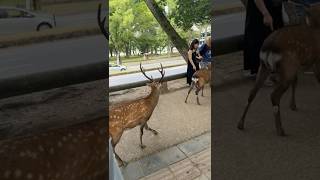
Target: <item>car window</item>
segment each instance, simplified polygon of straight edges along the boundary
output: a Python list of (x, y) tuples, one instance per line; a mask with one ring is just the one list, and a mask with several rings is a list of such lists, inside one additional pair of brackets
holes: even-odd
[(10, 9), (11, 10), (7, 10), (8, 16), (8, 18), (18, 18), (23, 17), (24, 12), (23, 11)]
[(8, 14), (6, 10), (2, 9), (0, 9), (0, 18), (8, 18)]

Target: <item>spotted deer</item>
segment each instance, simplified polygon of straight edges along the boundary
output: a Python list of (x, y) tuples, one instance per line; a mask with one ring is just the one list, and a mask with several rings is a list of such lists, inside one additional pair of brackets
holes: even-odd
[[(159, 101), (160, 91), (161, 84), (165, 74), (162, 64), (158, 70), (161, 74), (161, 78), (157, 81), (147, 76), (140, 62), (140, 69), (142, 74), (151, 82), (146, 85), (151, 89), (150, 93), (146, 96), (139, 99), (123, 102), (113, 105), (109, 107), (109, 134), (112, 138), (112, 145), (114, 149), (121, 137), (124, 131), (128, 129), (131, 129), (139, 125), (140, 127), (140, 146), (142, 149), (146, 147), (142, 142), (143, 130), (145, 129), (150, 131), (156, 135), (159, 133), (157, 131), (149, 127), (147, 123)], [(120, 158), (116, 152), (115, 153), (116, 158), (120, 161), (120, 165), (126, 165), (126, 163)]]
[(297, 83), (297, 73), (301, 70), (312, 67), (314, 68), (314, 74), (320, 83), (320, 57), (319, 53), (320, 49), (320, 6), (318, 5), (307, 9), (306, 24), (285, 27), (271, 34), (265, 41), (261, 49), (260, 54), (261, 63), (255, 84), (249, 95), (248, 101), (242, 116), (238, 124), (238, 129), (242, 130), (244, 127), (245, 118), (251, 104), (260, 88), (263, 86), (264, 82), (271, 73), (276, 75), (278, 80), (272, 93), (271, 94), (271, 100), (273, 107), (276, 128), (278, 136), (284, 136), (285, 134), (281, 121), (280, 112), (280, 102), (282, 95), (286, 92), (289, 87), (291, 87), (292, 91), (290, 107), (292, 110), (296, 110), (295, 94)]
[(197, 97), (197, 104), (200, 105), (199, 98), (199, 93), (201, 89), (202, 91), (202, 97), (204, 96), (203, 94), (204, 86), (208, 83), (212, 84), (211, 83), (211, 64), (209, 64), (206, 68), (202, 69), (199, 70), (194, 73), (192, 78), (192, 82), (185, 100), (185, 102), (186, 104), (189, 96), (189, 95), (195, 86), (196, 90), (195, 93)]
[(80, 180), (78, 179), (89, 180), (93, 179), (104, 180), (108, 178), (107, 160), (107, 121), (103, 118), (101, 118), (69, 127), (62, 128), (32, 135), (24, 137), (16, 137), (0, 141), (0, 180), (11, 180), (15, 179), (20, 180), (30, 180), (34, 179), (39, 180)]
[[(107, 153), (108, 141), (107, 123), (106, 118), (101, 118), (95, 119), (75, 125), (34, 134), (26, 136), (14, 137), (0, 141), (0, 180), (59, 180), (106, 180), (108, 177), (108, 162)], [(101, 6), (100, 4), (98, 13), (99, 13)]]

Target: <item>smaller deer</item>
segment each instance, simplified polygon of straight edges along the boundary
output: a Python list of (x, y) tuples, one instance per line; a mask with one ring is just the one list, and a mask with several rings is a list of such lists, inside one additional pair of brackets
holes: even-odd
[[(126, 102), (122, 102), (118, 104), (109, 107), (109, 133), (112, 138), (112, 145), (115, 152), (115, 147), (119, 141), (124, 131), (128, 129), (131, 129), (139, 125), (140, 127), (140, 146), (142, 149), (146, 147), (142, 142), (143, 130), (145, 129), (150, 131), (157, 135), (158, 133), (157, 131), (149, 127), (147, 123), (151, 116), (154, 110), (158, 103), (160, 92), (161, 83), (164, 77), (165, 73), (161, 63), (161, 69), (158, 69), (162, 77), (157, 81), (152, 78), (148, 77), (143, 69), (143, 68), (140, 62), (140, 69), (142, 73), (146, 78), (150, 80), (150, 83), (147, 84), (151, 89), (150, 93), (146, 96), (139, 99)], [(116, 158), (120, 161), (120, 165), (126, 165), (126, 163), (120, 158), (116, 152), (115, 153)]]
[(190, 93), (195, 86), (196, 88), (195, 94), (197, 95), (197, 104), (200, 105), (199, 98), (198, 93), (199, 95), (200, 90), (202, 90), (202, 97), (204, 96), (203, 94), (204, 86), (208, 83), (212, 84), (211, 83), (211, 64), (209, 64), (206, 68), (202, 69), (199, 70), (194, 73), (193, 76), (191, 85), (185, 100), (185, 102), (186, 104)]
[(320, 83), (320, 58), (319, 54), (320, 48), (320, 6), (314, 6), (307, 10), (308, 14), (307, 15), (306, 24), (304, 24), (293, 26), (289, 26), (276, 31), (266, 39), (261, 49), (260, 54), (261, 63), (255, 84), (249, 95), (248, 101), (242, 116), (238, 124), (238, 129), (242, 130), (244, 127), (245, 118), (251, 104), (260, 88), (263, 86), (264, 82), (271, 73), (278, 75), (278, 81), (271, 95), (271, 101), (273, 106), (276, 129), (278, 135), (282, 136), (286, 135), (282, 126), (280, 114), (280, 102), (282, 95), (286, 92), (289, 87), (292, 87), (292, 93), (290, 106), (292, 110), (296, 110), (295, 92), (297, 84), (297, 73), (304, 68), (314, 67), (314, 74)]

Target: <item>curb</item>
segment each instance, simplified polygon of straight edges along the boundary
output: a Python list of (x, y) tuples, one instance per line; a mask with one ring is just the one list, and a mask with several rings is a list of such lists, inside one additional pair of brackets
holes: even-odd
[(190, 157), (191, 156), (211, 147), (211, 131), (209, 131), (178, 144), (174, 145), (163, 150), (141, 158), (141, 159), (135, 161), (131, 161), (126, 167), (120, 167), (125, 180), (138, 179), (149, 175), (168, 166), (181, 161)]

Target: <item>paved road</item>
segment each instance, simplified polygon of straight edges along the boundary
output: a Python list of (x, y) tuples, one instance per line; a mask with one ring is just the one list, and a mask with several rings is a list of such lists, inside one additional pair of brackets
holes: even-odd
[(275, 129), (272, 106), (270, 100), (270, 95), (272, 88), (264, 86), (258, 94), (247, 115), (246, 122), (245, 131), (239, 131), (236, 127), (238, 121), (244, 109), (247, 100), (248, 94), (253, 85), (253, 81), (243, 79), (241, 71), (242, 67), (242, 58), (241, 53), (235, 53), (233, 54), (217, 57), (217, 64), (214, 77), (220, 81), (220, 86), (215, 86), (213, 104), (213, 122), (212, 126), (213, 150), (213, 162), (214, 166), (213, 175), (213, 179), (226, 180), (284, 180), (288, 179), (293, 180), (316, 180), (320, 178), (320, 173), (319, 169), (320, 165), (319, 159), (320, 155), (320, 123), (319, 119), (320, 111), (320, 86), (313, 75), (299, 74), (299, 78), (297, 90), (297, 101), (298, 111), (294, 112), (289, 109), (290, 91), (287, 92), (282, 99), (281, 106), (282, 104), (281, 112), (283, 125), (288, 137), (277, 137)]
[[(135, 82), (144, 81), (146, 78), (141, 74), (143, 73), (133, 73), (131, 74), (121, 75), (117, 76), (113, 76), (109, 78), (109, 87), (114, 87), (114, 86), (126, 84), (130, 82)], [(167, 68), (165, 69), (166, 75), (167, 76), (175, 74), (187, 72), (186, 71), (187, 68), (186, 65), (182, 65), (184, 66), (180, 66), (171, 68)], [(146, 75), (151, 76), (154, 78), (158, 78), (160, 77), (160, 73), (156, 70), (152, 71), (147, 71)]]
[(99, 62), (106, 61), (106, 41), (103, 36), (93, 36), (76, 39), (63, 40), (32, 45), (26, 46), (16, 47), (4, 49), (0, 49), (0, 78), (6, 78), (33, 73), (41, 72), (69, 67), (91, 63), (95, 62)]

